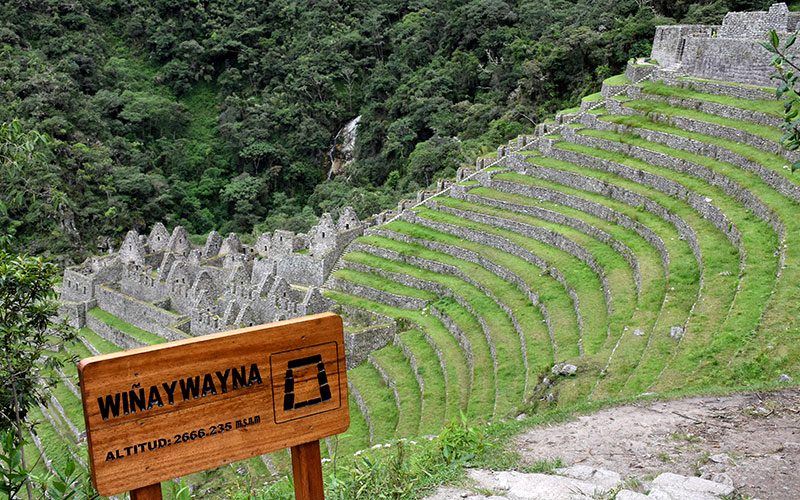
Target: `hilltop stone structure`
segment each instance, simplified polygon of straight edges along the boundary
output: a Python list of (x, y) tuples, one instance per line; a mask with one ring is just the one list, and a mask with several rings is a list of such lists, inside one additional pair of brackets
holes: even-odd
[(785, 3), (775, 3), (768, 11), (746, 12), (731, 12), (726, 15), (721, 25), (687, 25), (659, 26), (656, 30), (651, 55), (661, 68), (680, 72), (695, 78), (736, 82), (754, 85), (771, 86), (770, 75), (774, 73), (774, 68), (771, 64), (772, 55), (761, 46), (769, 31), (775, 29), (785, 39), (800, 26), (800, 12), (790, 12)]
[(193, 246), (185, 229), (178, 225), (171, 235), (161, 223), (156, 224), (148, 236), (129, 231), (118, 252), (107, 256), (89, 259), (81, 265), (66, 269), (61, 289), (62, 311), (76, 328), (86, 326), (104, 332), (109, 329), (86, 312), (97, 307), (133, 325), (170, 340), (313, 314), (329, 310), (331, 302), (323, 297), (319, 289), (344, 248), (363, 233), (364, 227), (352, 208), (346, 207), (335, 224), (330, 214), (323, 214), (316, 226), (306, 235), (279, 230), (261, 235), (253, 246), (243, 244), (234, 232), (223, 238), (216, 232), (210, 232), (203, 247)]

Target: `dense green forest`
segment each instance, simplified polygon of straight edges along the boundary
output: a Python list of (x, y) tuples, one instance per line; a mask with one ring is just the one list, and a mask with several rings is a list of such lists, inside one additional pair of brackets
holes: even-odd
[[(144, 230), (158, 220), (199, 234), (213, 230), (246, 233), (280, 228), (306, 231), (320, 213), (351, 204), (362, 217), (373, 214), (440, 177), (453, 175), (457, 166), (532, 127), (558, 109), (575, 105), (580, 97), (598, 90), (601, 80), (621, 71), (629, 58), (648, 54), (655, 25), (677, 23), (718, 23), (727, 10), (749, 10), (768, 7), (770, 0), (663, 1), (633, 0), (370, 0), (4, 0), (0, 9), (0, 122), (17, 121), (23, 131), (39, 131), (54, 140), (38, 143), (44, 160), (31, 163), (23, 177), (0, 175), (0, 232), (13, 234), (19, 250), (54, 256), (67, 263), (118, 245), (129, 228)], [(342, 174), (327, 182), (328, 152), (341, 125), (361, 114), (355, 160)]]

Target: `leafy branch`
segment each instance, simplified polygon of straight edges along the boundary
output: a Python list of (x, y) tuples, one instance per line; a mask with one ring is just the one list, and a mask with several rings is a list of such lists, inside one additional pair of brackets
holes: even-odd
[[(775, 30), (770, 30), (768, 41), (762, 42), (762, 46), (768, 51), (774, 54), (772, 64), (778, 70), (770, 78), (779, 81), (776, 91), (776, 99), (785, 98), (784, 109), (784, 123), (780, 126), (784, 133), (780, 141), (787, 150), (795, 151), (800, 147), (800, 95), (797, 91), (797, 83), (800, 76), (800, 67), (795, 62), (798, 56), (788, 51), (797, 41), (798, 31), (791, 35), (782, 44), (779, 36)], [(800, 161), (795, 161), (791, 167), (793, 173), (800, 168)]]

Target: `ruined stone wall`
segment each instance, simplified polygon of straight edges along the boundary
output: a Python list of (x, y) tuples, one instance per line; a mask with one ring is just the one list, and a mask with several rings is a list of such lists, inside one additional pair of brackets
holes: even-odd
[(123, 350), (146, 346), (144, 342), (134, 338), (122, 331), (113, 327), (89, 314), (86, 317), (86, 326), (101, 337), (111, 342)]
[(720, 26), (702, 25), (676, 25), (672, 26), (658, 26), (654, 36), (651, 54), (651, 58), (656, 60), (661, 67), (672, 67), (680, 62), (679, 56), (682, 43), (688, 38), (693, 37), (704, 38), (711, 38), (715, 30), (719, 30)]
[(276, 261), (276, 274), (283, 277), (291, 282), (311, 286), (321, 286), (325, 279), (326, 275), (322, 260), (316, 258), (306, 254), (298, 254), (294, 253), (284, 256)]
[(126, 266), (122, 273), (122, 278), (120, 282), (121, 291), (126, 294), (147, 302), (152, 302), (162, 300), (168, 296), (168, 290), (157, 274), (152, 274), (145, 271), (135, 269), (131, 266)]
[(677, 69), (695, 78), (726, 81), (765, 86), (774, 86), (769, 76), (775, 72), (771, 64), (772, 55), (761, 46), (761, 41), (766, 40), (767, 34), (772, 28), (781, 34), (782, 40), (797, 28), (799, 16), (790, 12), (784, 3), (773, 4), (769, 11), (749, 12), (731, 12), (727, 14), (721, 26), (660, 26), (656, 29), (651, 55), (663, 68)]

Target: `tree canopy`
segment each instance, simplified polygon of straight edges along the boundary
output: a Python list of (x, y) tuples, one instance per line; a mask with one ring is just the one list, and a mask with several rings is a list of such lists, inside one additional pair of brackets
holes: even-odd
[[(353, 205), (362, 218), (383, 209), (518, 133), (532, 130), (534, 123), (596, 91), (604, 78), (621, 71), (629, 57), (647, 55), (656, 24), (718, 22), (727, 10), (763, 8), (771, 2), (758, 0), (649, 1), (645, 0), (449, 0), (278, 0), (266, 3), (253, 0), (69, 0), (44, 0), (35, 2), (6, 2), (0, 15), (0, 123), (18, 121), (21, 130), (38, 130), (54, 140), (41, 150), (44, 158), (24, 174), (40, 192), (23, 207), (0, 214), (0, 231), (16, 235), (15, 248), (74, 261), (90, 253), (115, 247), (130, 228), (143, 230), (157, 221), (184, 226), (193, 233), (264, 230), (290, 226), (301, 229), (322, 211)], [(341, 126), (360, 114), (355, 162), (333, 181), (326, 181), (330, 149)], [(4, 178), (1, 189), (13, 187)]]

